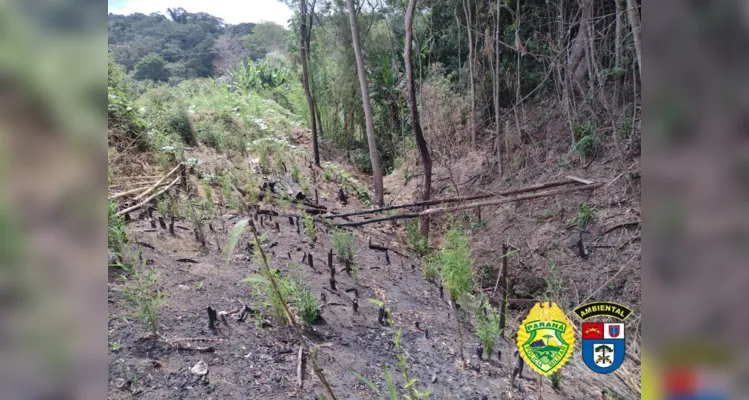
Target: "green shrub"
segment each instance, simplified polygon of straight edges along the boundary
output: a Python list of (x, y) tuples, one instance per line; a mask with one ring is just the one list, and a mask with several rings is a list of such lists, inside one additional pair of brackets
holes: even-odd
[(475, 333), (481, 342), (488, 359), (490, 360), (495, 346), (497, 337), (501, 334), (501, 330), (499, 326), (499, 314), (487, 301), (482, 302), (483, 307), (477, 310), (476, 317)]
[(592, 119), (585, 122), (587, 123), (575, 125), (573, 132), (574, 133), (575, 143), (572, 150), (575, 151), (584, 159), (594, 156), (598, 149), (598, 139), (596, 133), (596, 124)]
[(188, 113), (184, 108), (174, 107), (169, 110), (166, 116), (165, 125), (167, 132), (177, 135), (185, 144), (192, 146), (197, 145), (197, 137), (190, 117)]
[(445, 242), (441, 248), (435, 259), (440, 264), (441, 279), (448, 292), (450, 299), (454, 302), (462, 298), (471, 291), (473, 280), (473, 260), (470, 255), (470, 249), (468, 245), (468, 238), (451, 222), (451, 226), (447, 233)]
[(428, 280), (434, 283), (439, 275), (439, 267), (438, 262), (434, 259), (429, 259), (422, 262), (423, 271), (423, 275), (424, 279)]
[(558, 390), (560, 388), (561, 382), (563, 377), (561, 373), (561, 370), (557, 370), (548, 377), (551, 383), (551, 385), (554, 390)]
[(354, 261), (354, 238), (353, 233), (345, 231), (346, 230), (337, 229), (333, 232), (332, 239), (332, 246), (334, 251), (336, 255), (342, 259), (346, 259), (352, 262)]
[(300, 281), (294, 280), (290, 286), (290, 298), (304, 324), (309, 327), (319, 316), (321, 307), (318, 301), (314, 296), (309, 286)]
[(314, 240), (316, 236), (316, 231), (313, 218), (308, 214), (306, 212), (302, 211), (303, 220), (305, 229), (307, 236)]
[(578, 204), (578, 209), (577, 214), (573, 222), (582, 230), (585, 230), (591, 222), (595, 221), (595, 210), (586, 202), (582, 202)]
[[(127, 281), (121, 290), (125, 295), (133, 311), (132, 316), (137, 316), (147, 329), (156, 334), (158, 330), (158, 322), (160, 315), (160, 310), (165, 300), (164, 294), (159, 287), (159, 282), (156, 276), (156, 271), (153, 267), (147, 269), (145, 259), (135, 265), (132, 269), (127, 269), (130, 273), (129, 278), (123, 275), (121, 279)], [(137, 260), (142, 258), (136, 254), (132, 259)]]
[(415, 251), (421, 256), (426, 255), (429, 251), (428, 241), (427, 238), (422, 238), (420, 234), (419, 227), (419, 219), (408, 219), (405, 224), (408, 242), (409, 241)]
[(123, 218), (116, 215), (118, 211), (118, 204), (116, 200), (108, 200), (108, 249), (110, 249), (116, 254), (121, 255), (127, 243), (127, 235)]

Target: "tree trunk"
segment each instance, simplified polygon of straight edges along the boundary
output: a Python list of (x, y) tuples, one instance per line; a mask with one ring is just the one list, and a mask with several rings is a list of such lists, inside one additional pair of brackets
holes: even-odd
[(308, 67), (307, 63), (308, 59), (307, 50), (307, 26), (306, 28), (307, 11), (306, 6), (307, 0), (302, 0), (300, 3), (300, 54), (302, 64), (303, 84), (309, 108), (314, 156), (315, 165), (320, 166), (320, 161), (318, 144), (315, 107), (313, 98), (310, 89), (308, 74)]
[(499, 76), (500, 78), (500, 57), (499, 48), (500, 16), (501, 7), (499, 0), (496, 1), (496, 21), (494, 33), (494, 41), (493, 46), (495, 63), (494, 61), (494, 98), (496, 141), (496, 151), (499, 177), (501, 178), (503, 174), (502, 153), (501, 149), (500, 126), (500, 104), (499, 100), (500, 86)]
[(366, 130), (369, 150), (370, 160), (373, 172), (373, 176), (375, 192), (375, 205), (380, 206), (384, 205), (383, 196), (383, 184), (379, 153), (376, 144), (373, 118), (373, 114), (370, 101), (363, 58), (361, 50), (355, 10), (353, 0), (347, 0), (347, 3), (352, 34), (352, 39), (357, 65), (357, 71), (361, 89), (362, 99), (366, 125)]
[[(614, 65), (617, 72), (621, 67), (621, 56), (622, 34), (622, 15), (621, 0), (614, 0), (616, 9), (615, 22), (615, 41), (614, 45), (615, 49), (615, 61)], [(622, 80), (623, 82), (623, 74), (615, 77), (614, 103), (614, 107), (618, 107), (620, 103)]]
[(629, 22), (632, 31), (634, 42), (637, 60), (638, 64), (639, 74), (641, 77), (641, 52), (640, 29), (640, 21), (639, 12), (637, 8), (637, 2), (634, 0), (627, 0), (627, 10)]
[(464, 0), (463, 5), (466, 18), (466, 24), (468, 36), (469, 60), (468, 59), (469, 65), (470, 84), (471, 92), (471, 140), (472, 148), (476, 149), (476, 104), (474, 72), (473, 51), (473, 43), (472, 26), (471, 9), (470, 4), (466, 4), (471, 0)]
[[(410, 112), (416, 140), (421, 155), (424, 172), (424, 179), (422, 200), (426, 201), (430, 199), (431, 187), (431, 174), (432, 164), (430, 155), (422, 132), (417, 105), (413, 69), (411, 62), (412, 36), (412, 25), (415, 7), (417, 0), (409, 0), (405, 18), (405, 24), (406, 34), (404, 54), (404, 61), (408, 86), (408, 96)], [(422, 238), (428, 238), (429, 230), (429, 216), (420, 218), (420, 234)]]

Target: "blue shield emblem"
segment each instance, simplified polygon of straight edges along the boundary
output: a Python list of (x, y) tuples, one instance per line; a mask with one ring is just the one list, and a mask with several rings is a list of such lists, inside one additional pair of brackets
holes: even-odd
[(602, 374), (607, 374), (612, 372), (619, 368), (623, 362), (625, 357), (625, 351), (624, 328), (623, 324), (598, 324), (604, 325), (602, 334), (595, 338), (592, 332), (586, 339), (585, 334), (582, 341), (582, 353), (585, 364), (593, 371)]
[(607, 328), (609, 328), (609, 335), (613, 337), (618, 337), (620, 332), (619, 325), (611, 325)]

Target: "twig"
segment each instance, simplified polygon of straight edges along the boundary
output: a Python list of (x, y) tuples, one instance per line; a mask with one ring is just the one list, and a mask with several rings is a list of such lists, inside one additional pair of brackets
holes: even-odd
[(595, 183), (591, 181), (573, 176), (566, 176), (566, 178), (572, 180), (585, 184), (589, 185)]
[(149, 193), (158, 187), (165, 179), (171, 175), (181, 167), (183, 163), (179, 163), (175, 168), (165, 175), (154, 184), (145, 191), (133, 199), (136, 201), (142, 198)]
[(115, 194), (108, 198), (108, 200), (114, 200), (131, 194), (140, 192), (145, 189), (147, 189), (151, 186), (145, 186), (141, 187), (129, 190)]
[(119, 216), (123, 215), (127, 213), (135, 210), (141, 207), (165, 192), (179, 181), (181, 177), (178, 177), (166, 186), (161, 189), (160, 191), (149, 197), (140, 203), (134, 206), (128, 208), (117, 213), (116, 215)]
[(303, 375), (304, 369), (303, 365), (304, 361), (303, 346), (300, 346), (298, 351), (298, 355), (297, 378), (297, 384), (299, 388), (303, 388)]

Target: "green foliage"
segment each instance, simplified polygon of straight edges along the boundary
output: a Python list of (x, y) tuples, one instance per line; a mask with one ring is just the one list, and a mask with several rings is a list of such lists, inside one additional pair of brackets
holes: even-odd
[(578, 204), (578, 210), (576, 216), (573, 221), (581, 230), (585, 230), (591, 222), (595, 221), (595, 210), (586, 202), (582, 202)]
[(574, 133), (575, 143), (572, 150), (577, 152), (583, 159), (588, 159), (594, 156), (598, 149), (598, 139), (596, 133), (596, 123), (592, 120), (588, 120), (583, 124), (577, 124), (574, 128)]
[(291, 302), (295, 307), (299, 315), (306, 326), (310, 327), (315, 320), (319, 317), (321, 307), (317, 299), (313, 294), (309, 286), (298, 280), (292, 281), (289, 289)]
[(420, 234), (419, 225), (419, 219), (408, 219), (405, 223), (407, 238), (409, 242), (417, 253), (422, 256), (426, 255), (429, 251), (428, 242), (428, 238), (422, 238)]
[(312, 216), (303, 211), (301, 213), (303, 218), (304, 226), (307, 236), (314, 240), (316, 236), (316, 230)]
[(118, 211), (118, 204), (116, 200), (108, 200), (108, 249), (112, 250), (115, 254), (121, 255), (128, 241), (126, 230), (123, 217), (119, 217), (116, 215)]
[(551, 385), (554, 390), (558, 390), (560, 387), (563, 377), (560, 370), (555, 371), (555, 372), (548, 376), (548, 378), (551, 383)]
[(326, 182), (330, 182), (332, 179), (333, 174), (331, 168), (330, 168), (327, 166), (326, 166), (323, 171), (323, 177)]
[(240, 38), (244, 46), (247, 49), (249, 57), (255, 60), (263, 59), (267, 54), (283, 50), (286, 48), (287, 41), (291, 33), (282, 26), (273, 22), (261, 22), (254, 26), (251, 33)]
[(197, 145), (197, 137), (190, 117), (186, 110), (181, 108), (171, 108), (166, 116), (165, 127), (168, 133), (175, 134), (186, 144), (192, 146)]
[(294, 181), (301, 184), (303, 182), (299, 165), (296, 159), (292, 159), (291, 164), (291, 176)]
[[(240, 281), (251, 283), (255, 294), (254, 297), (260, 299), (265, 298), (259, 304), (268, 309), (272, 315), (280, 325), (286, 325), (288, 322), (284, 309), (283, 304), (290, 294), (292, 289), (292, 284), (288, 277), (282, 277), (278, 269), (274, 269), (270, 271), (279, 289), (280, 293), (276, 293), (269, 278), (261, 275), (254, 275)], [(256, 249), (255, 258), (260, 259), (259, 254)]]
[(165, 300), (165, 296), (159, 287), (159, 282), (156, 276), (156, 271), (153, 267), (148, 268), (145, 261), (137, 254), (131, 257), (133, 260), (142, 260), (135, 264), (132, 268), (125, 268), (130, 276), (122, 275), (120, 279), (126, 281), (121, 290), (126, 297), (130, 306), (133, 310), (131, 315), (137, 316), (147, 329), (149, 329), (153, 334), (157, 334), (161, 307)]
[(422, 262), (423, 274), (423, 278), (429, 281), (435, 282), (440, 273), (439, 266), (438, 262), (434, 259), (426, 259)]
[(158, 53), (149, 53), (138, 62), (135, 67), (134, 77), (139, 80), (144, 80), (148, 79), (157, 82), (162, 81), (166, 82), (169, 78), (169, 71), (167, 70), (165, 61)]
[(230, 88), (235, 91), (244, 95), (266, 89), (271, 90), (279, 87), (285, 84), (291, 75), (290, 71), (287, 65), (273, 65), (266, 60), (258, 63), (255, 63), (250, 60), (245, 60), (228, 72), (231, 79)]
[(547, 276), (545, 277), (546, 285), (546, 289), (543, 296), (546, 301), (552, 301), (558, 303), (563, 310), (566, 310), (567, 306), (567, 301), (563, 298), (564, 291), (564, 287), (562, 275), (555, 262), (551, 258), (547, 258), (549, 270)]
[(470, 249), (468, 245), (468, 238), (451, 222), (451, 226), (447, 233), (445, 242), (438, 253), (435, 257), (435, 261), (440, 265), (441, 279), (448, 292), (450, 299), (454, 302), (462, 298), (471, 291), (473, 280), (473, 260), (470, 255)]
[(488, 302), (484, 301), (481, 309), (477, 310), (476, 315), (475, 333), (481, 342), (482, 344), (488, 359), (490, 359), (495, 346), (497, 337), (501, 334), (501, 330), (499, 326), (499, 312), (491, 306)]
[(240, 219), (235, 225), (232, 230), (230, 234), (228, 243), (226, 245), (224, 250), (227, 254), (227, 258), (226, 263), (229, 264), (231, 257), (231, 255), (239, 240), (242, 235), (246, 229), (249, 223), (249, 219)]
[(335, 229), (332, 235), (332, 246), (334, 251), (336, 255), (342, 259), (346, 259), (353, 262), (354, 260), (354, 238), (353, 233), (343, 230), (339, 229)]

